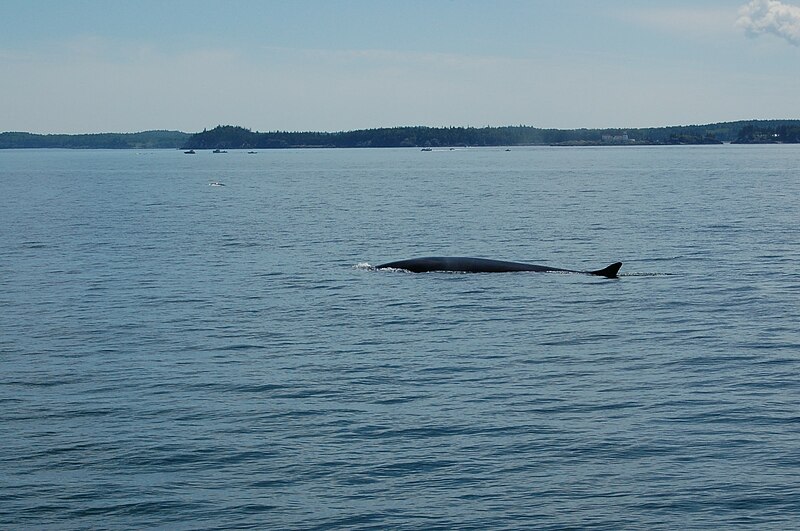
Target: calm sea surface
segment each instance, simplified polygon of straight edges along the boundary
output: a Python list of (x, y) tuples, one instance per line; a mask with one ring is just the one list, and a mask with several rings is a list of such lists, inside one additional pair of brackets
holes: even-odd
[[(0, 150), (0, 528), (6, 529), (684, 529), (797, 529), (800, 518), (800, 146), (724, 146), (415, 150), (294, 150), (185, 155), (179, 151)], [(424, 255), (468, 255), (591, 270), (624, 261), (620, 280), (551, 273), (467, 274), (376, 271), (368, 265)]]

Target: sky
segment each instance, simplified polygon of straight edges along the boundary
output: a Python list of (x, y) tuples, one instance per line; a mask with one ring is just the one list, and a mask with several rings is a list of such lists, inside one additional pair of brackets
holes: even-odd
[(545, 128), (626, 128), (700, 124), (747, 119), (800, 119), (800, 0), (357, 0), (1, 0), (0, 5), (0, 130), (42, 133), (128, 132), (161, 129), (195, 132), (218, 125), (237, 125), (257, 131), (334, 131), (416, 125), (439, 127), (526, 125)]

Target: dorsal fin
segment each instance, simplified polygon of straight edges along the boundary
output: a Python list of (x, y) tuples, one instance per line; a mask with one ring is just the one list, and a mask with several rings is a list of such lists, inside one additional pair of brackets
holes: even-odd
[(588, 272), (593, 275), (602, 276), (609, 278), (617, 278), (618, 271), (619, 271), (622, 265), (622, 262), (616, 262), (602, 269)]

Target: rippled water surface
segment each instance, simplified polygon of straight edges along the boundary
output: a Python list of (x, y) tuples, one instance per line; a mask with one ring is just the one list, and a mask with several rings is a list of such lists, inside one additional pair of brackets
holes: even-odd
[[(417, 150), (295, 150), (186, 155), (172, 151), (0, 151), (0, 441), (0, 527), (7, 529), (556, 529), (797, 528), (800, 524), (800, 271), (798, 146), (723, 146), (695, 147), (461, 149), (423, 153)], [(556, 273), (463, 274), (375, 271), (368, 265), (425, 255), (466, 255), (531, 262), (575, 269), (595, 269), (624, 261), (620, 280)]]

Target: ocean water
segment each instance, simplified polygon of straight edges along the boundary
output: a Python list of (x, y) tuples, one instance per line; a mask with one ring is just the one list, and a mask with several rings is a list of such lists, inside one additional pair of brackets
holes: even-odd
[[(415, 149), (307, 150), (184, 154), (178, 151), (0, 150), (0, 529), (736, 529), (792, 529), (800, 527), (800, 212), (800, 146), (728, 146), (470, 149), (421, 152)], [(427, 254), (479, 256), (586, 270), (624, 261), (619, 280), (557, 273), (462, 274), (376, 271), (370, 265)]]

